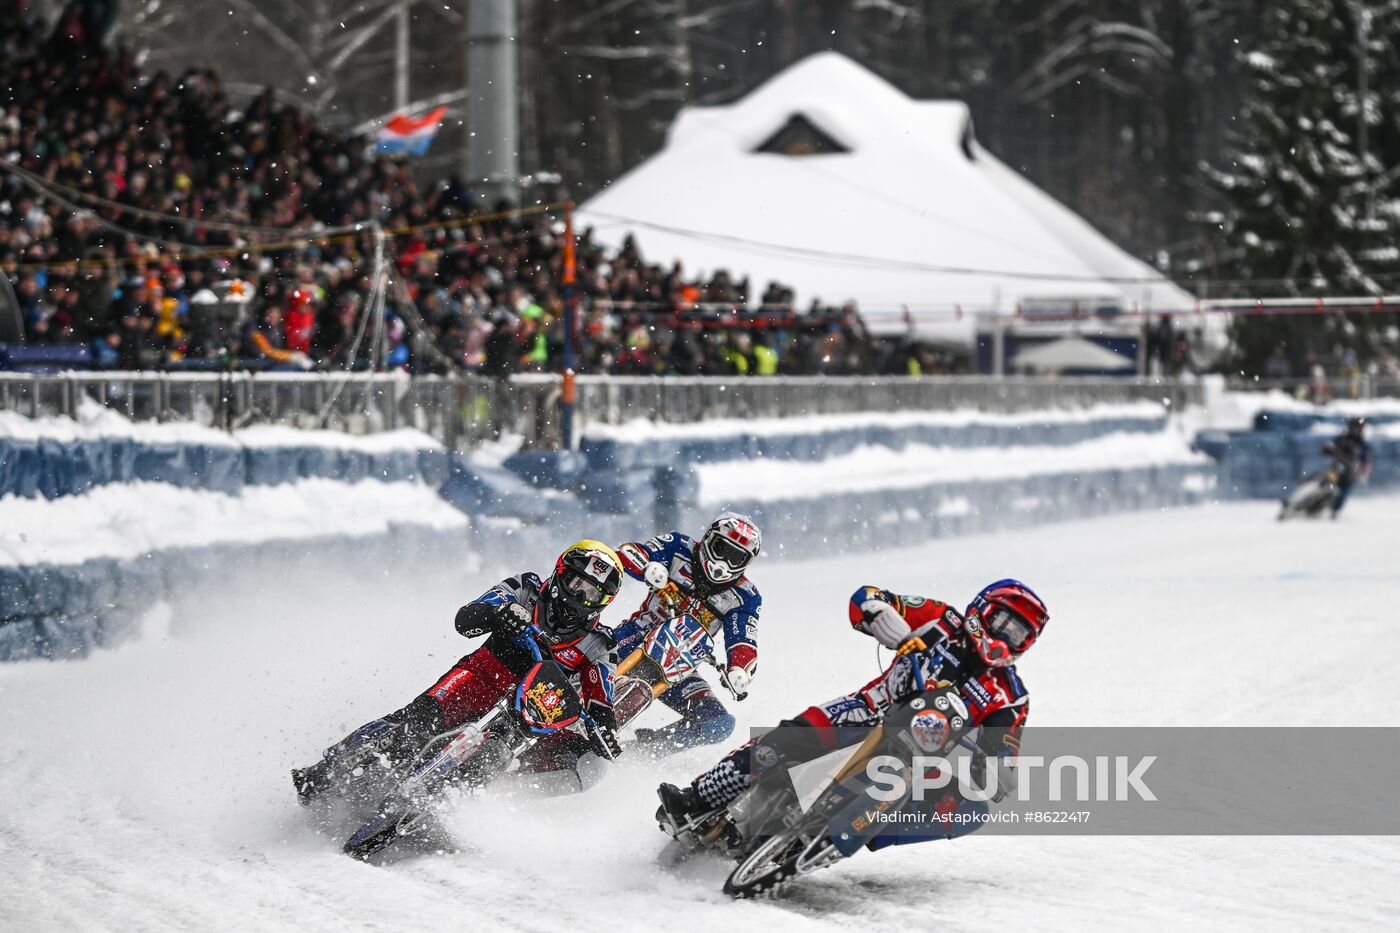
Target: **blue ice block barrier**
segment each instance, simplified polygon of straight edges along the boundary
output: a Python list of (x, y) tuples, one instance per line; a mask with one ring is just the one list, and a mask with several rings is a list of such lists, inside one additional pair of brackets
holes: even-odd
[[(1344, 428), (1349, 416), (1344, 414), (1329, 412), (1272, 411), (1265, 409), (1255, 414), (1254, 429), (1258, 431), (1273, 431), (1294, 432), (1311, 431), (1315, 425), (1324, 424), (1341, 433)], [(1400, 414), (1386, 412), (1365, 415), (1368, 423), (1375, 426), (1400, 422)]]
[(643, 468), (631, 470), (588, 471), (575, 486), (574, 492), (590, 511), (615, 514), (635, 514), (646, 515), (652, 512), (656, 496), (656, 468)]
[(37, 496), (43, 483), (42, 477), (45, 472), (39, 441), (35, 440), (0, 437), (0, 495), (14, 495), (29, 498)]
[(562, 511), (575, 514), (581, 513), (581, 508), (563, 496), (550, 496), (531, 486), (514, 473), (502, 467), (476, 463), (461, 454), (453, 454), (450, 472), (439, 493), (446, 501), (467, 514), (513, 518), (529, 524), (539, 524), (557, 516)]
[[(735, 502), (730, 505), (751, 514), (764, 530), (767, 552), (778, 556), (805, 557), (830, 552), (831, 547), (876, 549), (917, 544), (930, 538), (997, 531), (1100, 514), (1194, 504), (1216, 495), (1216, 470), (1209, 464), (1173, 464), (1149, 467), (1047, 475), (1002, 480), (941, 483), (923, 487), (830, 494), (813, 498)], [(681, 508), (681, 527), (700, 527), (712, 517), (708, 508), (689, 504)]]
[(441, 557), (444, 568), (455, 566), (474, 545), (471, 528), (444, 531), (413, 525), (391, 525), (389, 532), (372, 536), (319, 538), (258, 543), (219, 544), (196, 548), (166, 549), (126, 559), (97, 559), (66, 565), (45, 564), (16, 567), (0, 565), (0, 661), (76, 657), (120, 642), (134, 631), (141, 616), (159, 600), (171, 601), (177, 618), (198, 617), (198, 608), (210, 593), (217, 593), (242, 580), (287, 574), (312, 557), (323, 566), (372, 567), (390, 570)]
[[(1291, 492), (1301, 480), (1325, 468), (1331, 459), (1320, 449), (1330, 438), (1312, 429), (1324, 416), (1296, 412), (1262, 413), (1253, 431), (1202, 431), (1195, 439), (1196, 448), (1212, 457), (1219, 465), (1219, 495), (1225, 498), (1282, 498)], [(1369, 488), (1383, 488), (1400, 484), (1400, 439), (1373, 436), (1370, 440), (1375, 456)], [(1335, 420), (1339, 432), (1346, 421), (1343, 416), (1325, 416)], [(1398, 420), (1393, 416), (1379, 416)]]
[(516, 453), (504, 461), (504, 466), (533, 486), (558, 490), (570, 490), (580, 478), (586, 466), (586, 461), (582, 455), (573, 451), (562, 451), (542, 450)]
[(677, 529), (685, 508), (698, 502), (700, 487), (698, 475), (694, 469), (681, 467), (657, 467), (654, 473), (653, 481), (655, 493), (654, 498), (653, 518), (656, 529)]
[(366, 451), (318, 446), (250, 446), (177, 442), (154, 442), (117, 437), (74, 440), (0, 438), (0, 495), (54, 498), (86, 492), (95, 486), (135, 481), (159, 482), (186, 488), (197, 488), (235, 494), (245, 485), (277, 485), (315, 476), (340, 480), (422, 481), (436, 487), (446, 482), (450, 472), (450, 453), (439, 448)]

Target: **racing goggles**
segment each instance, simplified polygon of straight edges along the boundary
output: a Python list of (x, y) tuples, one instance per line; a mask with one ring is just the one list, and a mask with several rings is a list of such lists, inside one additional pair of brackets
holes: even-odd
[(747, 549), (718, 533), (711, 532), (704, 540), (704, 547), (711, 559), (724, 563), (732, 569), (737, 570), (744, 569), (753, 558), (753, 554)]
[(1036, 632), (1033, 626), (1020, 615), (1002, 606), (992, 606), (983, 618), (983, 628), (990, 636), (1005, 643), (1012, 651), (1018, 654), (1025, 651), (1035, 640)]
[(594, 581), (576, 571), (569, 571), (563, 581), (563, 586), (568, 593), (575, 597), (578, 604), (591, 609), (601, 609), (607, 606), (612, 600), (614, 593), (608, 591)]

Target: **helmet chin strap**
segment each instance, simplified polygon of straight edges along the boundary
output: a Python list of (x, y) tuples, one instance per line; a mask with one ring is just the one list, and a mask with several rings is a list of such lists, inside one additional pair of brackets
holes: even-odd
[(558, 634), (556, 624), (561, 608), (557, 603), (559, 596), (559, 582), (551, 581), (546, 593), (547, 598), (540, 600), (538, 624), (540, 629), (548, 635)]
[(712, 580), (705, 565), (702, 541), (695, 541), (692, 547), (692, 563), (695, 571), (692, 576), (693, 587), (698, 595), (706, 595), (716, 592), (727, 583)]

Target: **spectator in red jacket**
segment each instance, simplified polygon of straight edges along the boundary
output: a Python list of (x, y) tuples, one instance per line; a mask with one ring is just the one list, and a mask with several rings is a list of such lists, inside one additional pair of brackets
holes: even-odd
[(315, 296), (308, 288), (297, 288), (290, 293), (288, 307), (284, 322), (285, 344), (286, 349), (309, 355), (316, 322)]

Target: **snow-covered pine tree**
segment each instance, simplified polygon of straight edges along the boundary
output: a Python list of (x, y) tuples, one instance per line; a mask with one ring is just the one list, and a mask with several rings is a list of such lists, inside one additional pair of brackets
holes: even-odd
[[(1246, 280), (1244, 291), (1257, 296), (1372, 295), (1395, 291), (1400, 279), (1400, 209), (1397, 180), (1400, 152), (1390, 151), (1398, 134), (1376, 132), (1382, 120), (1382, 102), (1392, 91), (1379, 82), (1396, 68), (1386, 59), (1400, 33), (1400, 13), (1373, 17), (1368, 56), (1368, 153), (1363, 163), (1359, 153), (1359, 70), (1362, 60), (1356, 21), (1363, 5), (1345, 0), (1275, 0), (1265, 5), (1259, 46), (1242, 54), (1253, 87), (1222, 163), (1203, 167), (1209, 181), (1228, 202), (1220, 221), (1224, 244), (1221, 268), (1228, 277)], [(1394, 347), (1394, 315), (1331, 315), (1237, 318), (1234, 334), (1242, 368), (1255, 374), (1275, 345), (1284, 341), (1296, 366), (1311, 353), (1325, 359), (1339, 345), (1353, 346), (1364, 359)]]

